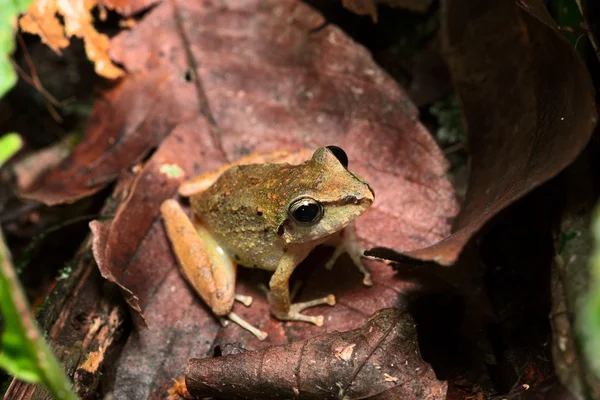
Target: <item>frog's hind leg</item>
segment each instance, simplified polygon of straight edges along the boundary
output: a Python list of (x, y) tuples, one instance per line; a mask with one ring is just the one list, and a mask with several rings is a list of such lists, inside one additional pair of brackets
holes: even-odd
[(234, 294), (235, 289), (237, 266), (222, 250), (212, 236), (198, 221), (192, 222), (177, 202), (173, 200), (167, 200), (160, 206), (166, 230), (183, 276), (217, 317), (227, 317), (255, 335), (262, 341), (268, 335), (252, 326), (232, 312), (234, 300), (238, 300), (248, 305), (252, 302), (252, 297)]
[(342, 254), (347, 253), (355, 265), (363, 275), (363, 284), (366, 286), (372, 286), (373, 284), (370, 273), (363, 264), (362, 259), (364, 255), (364, 248), (360, 245), (355, 228), (354, 223), (352, 223), (346, 227), (341, 234), (341, 237), (335, 237), (333, 241), (324, 243), (327, 245), (335, 246), (334, 252), (325, 265), (328, 270), (331, 270), (337, 260)]

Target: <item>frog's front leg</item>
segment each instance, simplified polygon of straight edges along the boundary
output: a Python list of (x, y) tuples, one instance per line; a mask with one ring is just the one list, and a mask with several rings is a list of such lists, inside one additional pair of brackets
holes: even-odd
[(305, 302), (290, 304), (289, 280), (294, 269), (303, 257), (300, 258), (285, 254), (280, 261), (278, 266), (270, 281), (269, 301), (272, 314), (280, 320), (297, 321), (303, 321), (312, 323), (318, 326), (323, 326), (323, 316), (308, 316), (301, 313), (304, 309), (324, 304), (335, 305), (335, 298), (333, 294), (317, 299)]
[(210, 308), (217, 317), (221, 318), (226, 317), (252, 333), (262, 341), (266, 338), (267, 334), (251, 325), (236, 314), (232, 310), (234, 300), (238, 300), (248, 306), (253, 301), (249, 296), (235, 295), (236, 265), (222, 250), (207, 230), (200, 224), (193, 224), (177, 202), (173, 200), (167, 200), (161, 206), (161, 211), (168, 236), (177, 259), (181, 271), (187, 281)]
[(337, 260), (342, 254), (347, 253), (355, 265), (363, 275), (363, 284), (366, 286), (372, 286), (373, 284), (369, 271), (367, 270), (362, 261), (362, 257), (364, 257), (364, 248), (362, 247), (356, 234), (355, 224), (351, 222), (341, 233), (341, 235), (333, 237), (331, 240), (324, 244), (335, 247), (334, 252), (325, 265), (328, 270), (331, 270)]

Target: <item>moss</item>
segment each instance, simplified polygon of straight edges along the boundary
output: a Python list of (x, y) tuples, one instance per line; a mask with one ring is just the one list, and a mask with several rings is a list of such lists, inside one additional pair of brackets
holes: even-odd
[(436, 132), (436, 138), (439, 144), (444, 147), (462, 142), (465, 137), (465, 135), (461, 119), (461, 111), (457, 100), (455, 94), (451, 94), (431, 105), (429, 110), (433, 116), (437, 119), (438, 125)]

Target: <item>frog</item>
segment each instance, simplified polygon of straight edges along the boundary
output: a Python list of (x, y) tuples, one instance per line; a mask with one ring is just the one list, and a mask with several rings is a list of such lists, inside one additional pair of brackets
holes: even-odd
[(374, 201), (374, 191), (364, 179), (348, 169), (348, 157), (344, 150), (335, 145), (317, 148), (312, 154), (306, 149), (294, 152), (278, 151), (251, 154), (221, 168), (182, 182), (178, 190), (180, 197), (188, 197), (192, 216), (188, 215), (176, 199), (168, 199), (161, 204), (161, 213), (167, 236), (183, 276), (211, 310), (224, 324), (231, 321), (252, 333), (261, 341), (268, 335), (232, 311), (235, 300), (250, 307), (253, 298), (235, 293), (237, 266), (272, 271), (267, 297), (271, 314), (281, 321), (303, 321), (323, 326), (323, 317), (303, 314), (303, 310), (319, 305), (335, 305), (335, 298), (333, 294), (309, 301), (293, 303), (289, 283), (292, 271), (320, 244), (334, 243), (337, 247), (325, 267), (330, 268), (341, 254), (348, 253), (363, 275), (363, 283), (368, 286), (372, 285), (370, 274), (361, 262), (365, 250), (360, 246), (354, 227), (354, 220), (368, 210)]

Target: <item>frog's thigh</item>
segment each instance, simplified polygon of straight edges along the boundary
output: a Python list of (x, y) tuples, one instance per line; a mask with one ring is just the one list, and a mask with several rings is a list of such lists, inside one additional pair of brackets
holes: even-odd
[(217, 316), (226, 316), (231, 310), (233, 305), (236, 276), (236, 266), (228, 256), (223, 252), (209, 232), (202, 225), (193, 223), (175, 200), (166, 200), (161, 207), (161, 211), (168, 236), (179, 263), (179, 267), (186, 279)]

